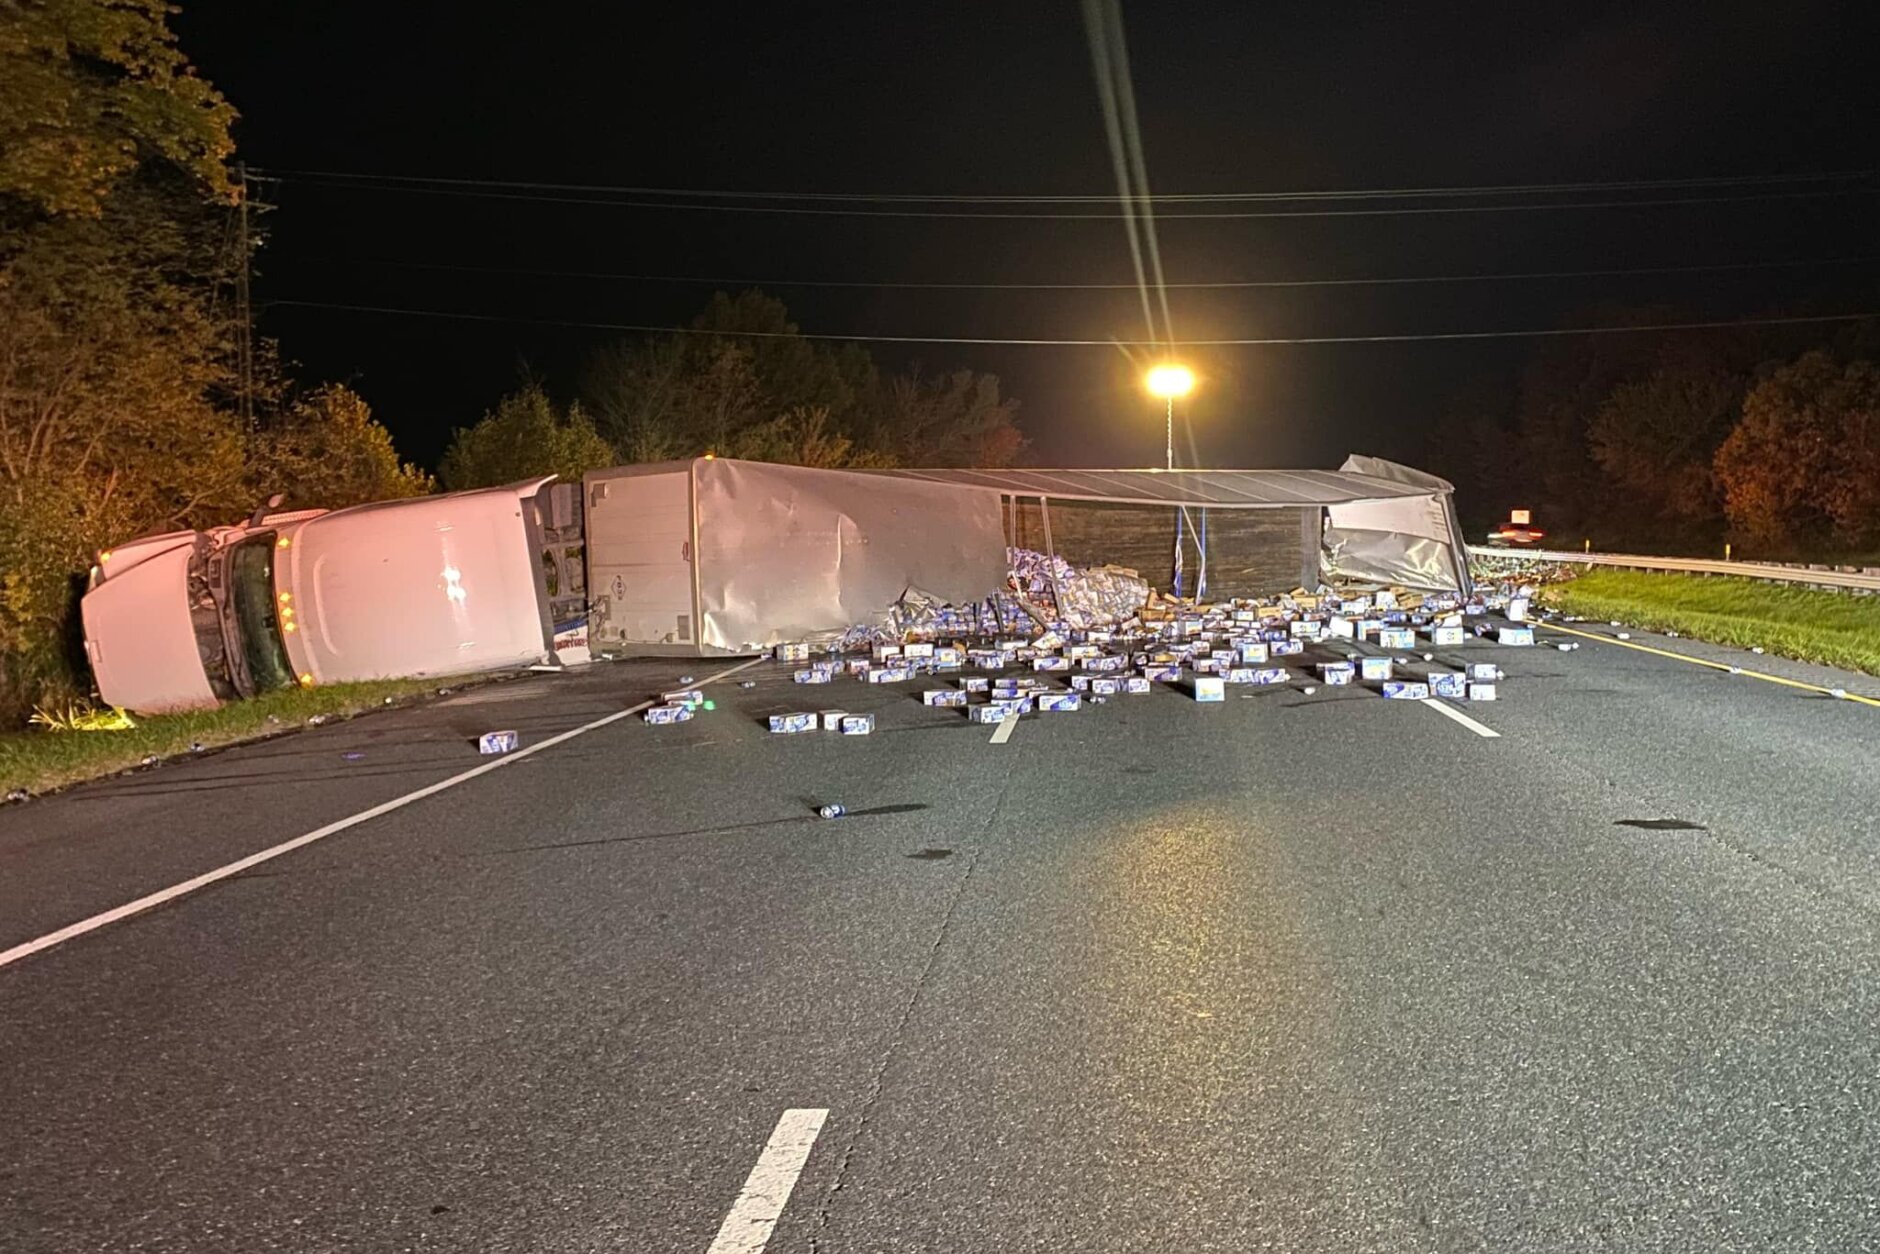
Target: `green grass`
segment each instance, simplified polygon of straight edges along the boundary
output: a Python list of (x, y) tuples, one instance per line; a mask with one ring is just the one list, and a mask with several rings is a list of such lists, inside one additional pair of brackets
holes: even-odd
[(282, 690), (212, 710), (135, 718), (136, 728), (109, 732), (51, 731), (39, 728), (0, 733), (0, 795), (18, 789), (38, 793), (137, 766), (148, 756), (166, 757), (190, 754), (192, 743), (211, 748), (269, 736), (302, 726), (313, 716), (343, 717), (415, 698), (451, 681), (404, 679)]
[(1568, 613), (1594, 619), (1617, 620), (1654, 630), (1673, 630), (1692, 638), (1741, 647), (1760, 646), (1773, 655), (1880, 675), (1880, 598), (1804, 589), (1744, 579), (1594, 568), (1566, 583), (1545, 590), (1544, 598)]

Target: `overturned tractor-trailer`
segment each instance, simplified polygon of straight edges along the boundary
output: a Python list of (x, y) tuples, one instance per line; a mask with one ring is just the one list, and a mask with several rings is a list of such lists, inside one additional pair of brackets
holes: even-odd
[(1231, 575), (1281, 586), (1368, 583), (1468, 592), (1467, 558), (1447, 482), (1383, 459), (1353, 456), (1338, 470), (825, 470), (711, 458), (591, 471), (583, 482), (591, 641), (596, 648), (641, 653), (741, 654), (875, 620), (910, 587), (942, 600), (972, 602), (1004, 586), (1009, 543), (1056, 552), (1052, 523), (1082, 525), (1066, 555), (1081, 565), (1121, 560), (1162, 581), (1141, 555), (1161, 555), (1161, 573), (1197, 596), (1252, 593)]
[(1467, 560), (1446, 482), (1389, 462), (1354, 456), (1337, 471), (1209, 470), (829, 470), (711, 458), (594, 471), (577, 487), (544, 480), (332, 511), (259, 512), (245, 525), (141, 538), (100, 554), (82, 609), (86, 647), (103, 700), (145, 712), (201, 707), (287, 685), (498, 670), (586, 658), (588, 646), (619, 654), (745, 654), (878, 622), (910, 589), (935, 602), (975, 603), (1006, 587), (1010, 547), (1038, 549), (1086, 567), (1119, 562), (1182, 595), (1229, 597), (1301, 585), (1369, 583), (1468, 592)]

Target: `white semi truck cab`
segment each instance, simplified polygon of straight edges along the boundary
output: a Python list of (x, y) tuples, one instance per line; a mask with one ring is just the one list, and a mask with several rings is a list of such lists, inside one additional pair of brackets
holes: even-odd
[(101, 553), (81, 607), (86, 648), (103, 701), (144, 713), (208, 707), (278, 688), (394, 677), (436, 676), (518, 668), (554, 659), (554, 631), (542, 556), (543, 499), (552, 476), (499, 487), (321, 511), (262, 513), (243, 525), (144, 537)]

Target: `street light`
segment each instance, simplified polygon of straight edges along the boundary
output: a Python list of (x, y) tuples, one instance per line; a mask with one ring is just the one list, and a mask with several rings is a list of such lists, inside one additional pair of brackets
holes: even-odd
[(1165, 421), (1167, 468), (1173, 470), (1172, 405), (1175, 398), (1185, 396), (1193, 389), (1195, 377), (1191, 369), (1178, 363), (1168, 362), (1153, 366), (1145, 376), (1145, 385), (1151, 394), (1165, 400)]

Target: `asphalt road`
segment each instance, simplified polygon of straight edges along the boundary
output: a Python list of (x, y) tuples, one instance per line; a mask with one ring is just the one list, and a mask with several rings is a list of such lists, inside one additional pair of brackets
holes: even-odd
[[(770, 1251), (1845, 1251), (1880, 1249), (1880, 710), (1594, 641), (1574, 653), (1473, 644), (1445, 655), (1505, 666), (1500, 702), (1459, 708), (1499, 736), (1364, 691), (1266, 691), (1204, 707), (1171, 690), (1021, 722), (1007, 743), (900, 688), (799, 688), (770, 663), (713, 686), (718, 709), (680, 727), (618, 720), (360, 823), (209, 887), (0, 967), (0, 1250), (37, 1251), (707, 1251), (786, 1110), (827, 1110), (769, 1243)], [(0, 809), (0, 950), (476, 767), (475, 732), (516, 726), (527, 746), (621, 710), (701, 664), (627, 663), (485, 688)], [(769, 736), (763, 714), (832, 704), (879, 713), (876, 736)], [(1874, 696), (1868, 681), (1636, 633), (1638, 639)]]

